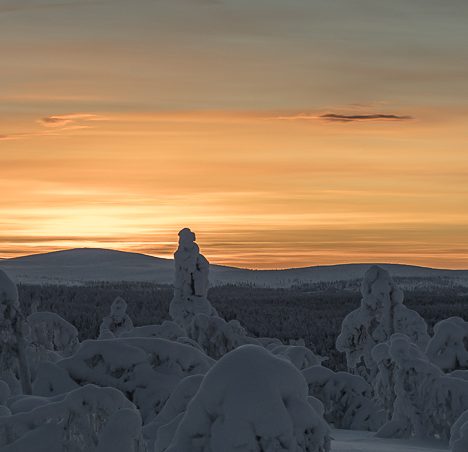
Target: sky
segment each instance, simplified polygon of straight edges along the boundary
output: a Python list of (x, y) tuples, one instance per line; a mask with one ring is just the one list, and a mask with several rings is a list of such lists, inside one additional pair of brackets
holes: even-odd
[(356, 262), (394, 262), (445, 268), (468, 268), (468, 1), (459, 0), (0, 0), (0, 258), (79, 247), (102, 247), (170, 257), (176, 248), (178, 230), (186, 226), (195, 231), (202, 251), (211, 262), (251, 268), (281, 268)]

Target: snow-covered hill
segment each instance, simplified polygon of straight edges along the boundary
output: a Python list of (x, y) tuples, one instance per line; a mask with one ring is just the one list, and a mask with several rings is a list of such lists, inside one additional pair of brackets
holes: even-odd
[[(37, 283), (52, 283), (75, 284), (90, 281), (147, 281), (161, 283), (172, 283), (173, 279), (174, 264), (172, 259), (164, 259), (142, 254), (103, 249), (82, 248), (1, 260), (0, 267), (18, 282)], [(316, 266), (279, 270), (251, 270), (215, 265), (210, 265), (210, 282), (216, 285), (227, 283), (241, 284), (252, 284), (269, 287), (289, 287), (296, 284), (352, 280), (360, 278), (371, 264), (362, 263), (327, 266)], [(439, 278), (448, 278), (468, 287), (468, 270), (445, 270), (397, 264), (379, 264), (395, 277), (424, 278), (435, 280)]]

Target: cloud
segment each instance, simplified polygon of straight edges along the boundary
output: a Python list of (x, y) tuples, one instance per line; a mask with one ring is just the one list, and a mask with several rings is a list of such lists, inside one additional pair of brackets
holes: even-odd
[[(102, 121), (108, 119), (102, 116), (94, 114), (80, 113), (71, 113), (73, 114), (52, 115), (45, 117), (41, 118), (39, 121), (43, 126), (57, 128), (61, 128), (67, 126), (73, 126), (71, 125), (79, 126), (79, 124), (85, 122)], [(81, 125), (80, 128), (86, 127)]]
[(414, 117), (404, 115), (373, 113), (365, 114), (367, 113), (338, 114), (340, 113), (326, 113), (322, 114), (306, 113), (293, 113), (280, 116), (276, 116), (273, 118), (277, 120), (294, 121), (314, 121), (343, 122), (349, 123), (350, 122), (382, 122), (387, 121), (391, 122), (411, 120)]
[(105, 0), (71, 0), (67, 1), (55, 0), (44, 1), (40, 0), (13, 0), (2, 1), (0, 0), (0, 13), (9, 13), (18, 11), (29, 10), (36, 10), (53, 8), (60, 7), (77, 6), (90, 5), (100, 3), (105, 3)]
[(399, 121), (404, 121), (414, 119), (410, 116), (406, 116), (391, 114), (352, 114), (350, 115), (346, 114), (326, 113), (328, 114), (323, 114), (318, 117), (320, 119), (332, 122), (353, 122), (376, 121), (392, 121), (390, 122)]
[(100, 115), (88, 113), (72, 113), (70, 114), (51, 115), (39, 119), (37, 122), (45, 127), (38, 130), (28, 131), (20, 133), (16, 133), (0, 134), (0, 141), (16, 140), (27, 139), (35, 137), (54, 136), (58, 136), (68, 132), (92, 128), (89, 123), (108, 120), (109, 118)]

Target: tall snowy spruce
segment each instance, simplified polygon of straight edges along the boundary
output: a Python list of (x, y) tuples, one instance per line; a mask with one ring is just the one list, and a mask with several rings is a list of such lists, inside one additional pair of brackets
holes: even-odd
[(346, 316), (342, 324), (341, 332), (336, 341), (336, 348), (340, 351), (345, 353), (349, 371), (360, 375), (368, 381), (372, 383), (378, 371), (377, 364), (373, 359), (371, 353), (374, 346), (390, 339), (393, 334), (398, 333), (407, 334), (414, 343), (424, 349), (429, 339), (426, 322), (418, 313), (405, 307), (403, 303), (404, 297), (403, 292), (397, 287), (387, 271), (378, 266), (371, 266), (365, 274), (361, 286), (362, 299), (360, 307)]
[(15, 393), (19, 392), (18, 381), (18, 376), (21, 387), (21, 391), (25, 394), (31, 394), (31, 382), (28, 362), (27, 357), (25, 336), (26, 334), (26, 324), (20, 306), (17, 288), (13, 281), (0, 269), (0, 378), (7, 382), (12, 392)]
[(184, 331), (188, 339), (197, 343), (211, 358), (218, 359), (230, 351), (242, 345), (250, 343), (258, 343), (255, 339), (247, 337), (247, 333), (237, 320), (225, 321), (217, 312), (208, 299), (209, 275), (209, 262), (200, 252), (199, 247), (195, 242), (196, 236), (189, 228), (184, 228), (179, 233), (179, 246), (174, 255), (175, 269), (174, 295), (170, 305), (169, 312), (172, 318)]
[(209, 261), (200, 253), (199, 246), (195, 243), (196, 238), (195, 234), (188, 228), (184, 228), (179, 233), (179, 245), (177, 250), (174, 255), (175, 267), (174, 296), (170, 304), (170, 314), (174, 321), (184, 328), (189, 326), (195, 315), (202, 314), (209, 316), (218, 314), (207, 299), (209, 280)]

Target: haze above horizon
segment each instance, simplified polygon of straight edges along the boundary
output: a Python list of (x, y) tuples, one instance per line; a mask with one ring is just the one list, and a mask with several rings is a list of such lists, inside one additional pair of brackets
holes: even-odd
[(439, 268), (468, 268), (468, 142), (467, 138), (468, 58), (468, 2), (430, 0), (379, 2), (371, 0), (296, 0), (289, 2), (277, 0), (88, 0), (0, 0), (0, 47), (2, 58), (0, 93), (0, 257), (10, 257), (77, 247), (104, 247), (170, 258), (176, 247), (178, 230), (187, 225), (197, 233), (199, 246), (211, 262), (249, 268), (283, 268), (358, 262), (404, 263)]

